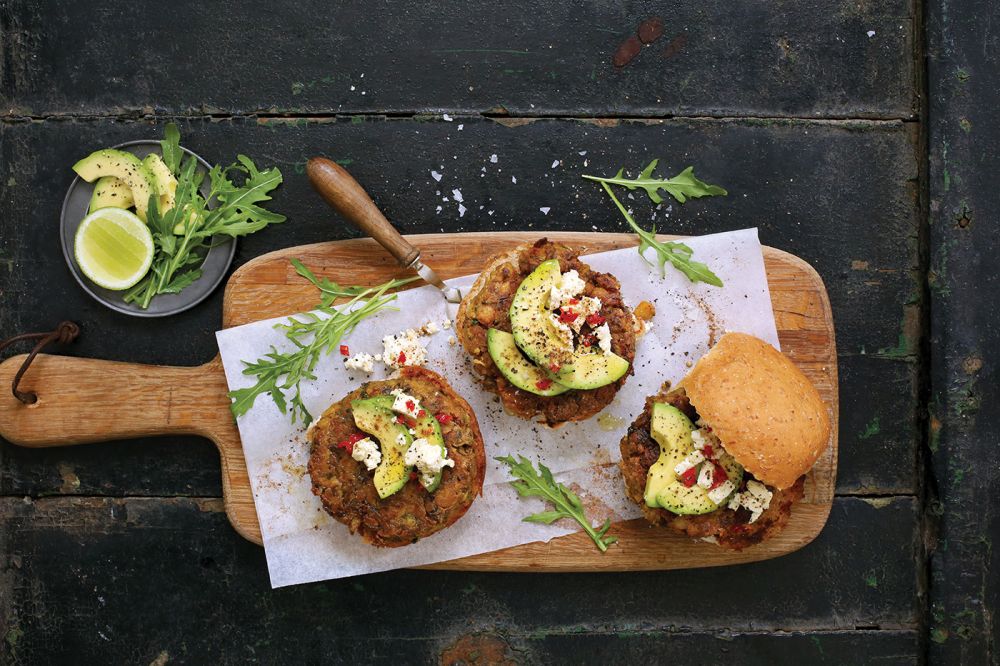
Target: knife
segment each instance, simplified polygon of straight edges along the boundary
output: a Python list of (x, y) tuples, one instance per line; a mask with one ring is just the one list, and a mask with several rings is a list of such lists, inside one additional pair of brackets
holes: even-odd
[(331, 160), (320, 157), (313, 157), (307, 161), (306, 172), (311, 183), (321, 196), (349, 222), (381, 244), (398, 262), (402, 267), (413, 270), (426, 282), (438, 288), (448, 303), (461, 303), (462, 295), (458, 289), (445, 284), (432, 268), (422, 263), (420, 250), (405, 240), (381, 212), (364, 189), (342, 166)]

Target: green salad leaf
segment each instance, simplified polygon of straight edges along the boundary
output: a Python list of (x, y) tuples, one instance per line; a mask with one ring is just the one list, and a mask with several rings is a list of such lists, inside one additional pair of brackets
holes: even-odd
[(517, 459), (510, 455), (495, 459), (508, 465), (516, 480), (510, 483), (520, 497), (540, 497), (553, 505), (554, 510), (536, 513), (521, 519), (527, 522), (550, 524), (561, 518), (570, 518), (579, 523), (601, 552), (605, 552), (609, 546), (617, 541), (617, 537), (607, 534), (611, 524), (607, 519), (601, 527), (595, 528), (587, 517), (582, 503), (577, 495), (564, 485), (555, 480), (551, 471), (543, 464), (539, 463), (537, 472), (531, 461), (519, 455)]
[[(159, 210), (159, 198), (152, 194), (146, 220), (153, 233), (155, 252), (150, 274), (123, 295), (125, 302), (135, 303), (146, 310), (154, 297), (161, 294), (178, 293), (201, 277), (201, 265), (216, 236), (238, 237), (254, 233), (270, 225), (284, 222), (286, 217), (268, 210), (259, 204), (271, 200), (270, 193), (282, 183), (282, 173), (276, 168), (260, 171), (250, 158), (238, 154), (237, 162), (227, 167), (216, 165), (209, 170), (209, 193), (204, 197), (201, 190), (205, 177), (193, 155), (185, 157), (180, 147), (180, 134), (175, 124), (171, 123), (166, 126), (161, 146), (162, 158), (177, 180), (174, 206), (165, 212)], [(179, 229), (183, 230), (183, 234), (174, 232)]]
[(688, 198), (697, 198), (708, 196), (728, 195), (727, 191), (721, 187), (703, 182), (694, 176), (692, 167), (688, 167), (675, 177), (667, 179), (655, 178), (653, 175), (659, 160), (655, 158), (643, 169), (638, 178), (630, 179), (624, 177), (624, 168), (620, 169), (614, 177), (608, 178), (584, 175), (583, 178), (602, 183), (620, 185), (632, 190), (639, 188), (644, 189), (652, 201), (657, 204), (663, 201), (659, 193), (661, 189), (667, 192), (680, 203), (685, 203)]
[[(399, 279), (391, 280), (375, 287), (362, 287), (354, 286), (343, 288), (327, 279), (319, 279), (296, 258), (292, 262), (298, 273), (319, 288), (322, 294), (322, 301), (315, 311), (288, 318), (287, 322), (276, 324), (275, 328), (283, 331), (290, 346), (290, 351), (280, 351), (273, 347), (269, 353), (253, 362), (244, 361), (245, 368), (242, 374), (257, 377), (257, 383), (253, 386), (229, 392), (232, 414), (236, 417), (246, 414), (253, 406), (260, 395), (268, 394), (283, 414), (291, 413), (292, 424), (299, 420), (307, 426), (314, 420), (301, 398), (301, 381), (316, 381), (314, 370), (320, 358), (330, 354), (337, 349), (343, 337), (351, 332), (363, 320), (383, 310), (390, 309), (389, 305), (397, 296), (386, 292), (420, 278)], [(350, 300), (342, 306), (334, 307), (333, 303), (338, 297), (351, 295)]]

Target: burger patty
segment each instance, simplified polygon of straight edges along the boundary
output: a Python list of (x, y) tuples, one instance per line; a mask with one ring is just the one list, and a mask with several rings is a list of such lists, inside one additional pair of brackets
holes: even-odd
[[(610, 404), (632, 370), (631, 366), (635, 353), (635, 333), (632, 313), (622, 300), (619, 281), (612, 275), (595, 271), (578, 259), (578, 253), (571, 248), (553, 243), (543, 238), (531, 245), (518, 249), (517, 262), (507, 262), (490, 268), (481, 287), (467, 297), (469, 302), (463, 304), (464, 315), (458, 322), (458, 335), (464, 347), (472, 357), (474, 369), (480, 374), (487, 389), (498, 394), (507, 410), (524, 418), (533, 418), (538, 414), (550, 425), (589, 418)], [(512, 333), (509, 311), (514, 294), (523, 280), (543, 262), (552, 259), (559, 259), (561, 273), (575, 269), (586, 285), (583, 295), (601, 300), (602, 306), (600, 313), (606, 320), (611, 334), (611, 347), (613, 352), (629, 361), (629, 372), (614, 383), (593, 390), (571, 390), (556, 396), (540, 396), (517, 387), (507, 381), (489, 354), (487, 346), (487, 331), (493, 328)]]
[[(349, 527), (352, 533), (359, 533), (366, 542), (378, 547), (396, 547), (410, 544), (450, 526), (465, 513), (482, 490), (486, 464), (484, 446), (476, 417), (468, 403), (454, 392), (440, 375), (420, 367), (404, 367), (396, 378), (367, 383), (327, 409), (308, 434), (312, 449), (308, 466), (313, 493), (319, 496), (326, 511), (335, 519)], [(418, 398), (422, 407), (431, 414), (448, 414), (453, 419), (440, 425), (449, 459), (454, 461), (454, 468), (443, 467), (441, 483), (434, 493), (430, 493), (415, 479), (386, 499), (379, 498), (373, 480), (374, 471), (368, 471), (362, 462), (354, 460), (346, 449), (336, 445), (360, 431), (355, 424), (351, 408), (352, 401), (391, 393), (396, 388)]]
[[(686, 414), (693, 422), (697, 422), (698, 416), (683, 390), (670, 391), (668, 382), (656, 396), (647, 398), (644, 410), (632, 424), (620, 444), (622, 459), (620, 465), (628, 496), (638, 504), (649, 522), (674, 528), (693, 538), (713, 538), (722, 546), (735, 550), (740, 550), (761, 542), (782, 530), (790, 518), (792, 505), (804, 497), (804, 476), (800, 477), (792, 486), (784, 490), (768, 488), (774, 493), (769, 506), (754, 523), (750, 522), (751, 513), (742, 507), (734, 511), (722, 506), (717, 510), (702, 515), (679, 515), (665, 509), (648, 507), (643, 499), (648, 471), (660, 455), (660, 445), (653, 439), (650, 430), (653, 403), (668, 403)], [(746, 471), (740, 491), (745, 489), (746, 482), (754, 477)]]

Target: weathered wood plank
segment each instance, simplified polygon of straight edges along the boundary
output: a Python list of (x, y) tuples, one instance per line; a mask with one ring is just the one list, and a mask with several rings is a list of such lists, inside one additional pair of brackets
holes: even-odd
[[(277, 248), (353, 235), (312, 191), (301, 171), (307, 157), (321, 152), (346, 163), (403, 232), (528, 229), (626, 231), (626, 227), (599, 188), (579, 178), (580, 173), (614, 173), (621, 165), (636, 170), (655, 157), (664, 157), (663, 172), (675, 172), (692, 163), (701, 178), (727, 186), (730, 196), (652, 207), (640, 192), (627, 202), (646, 225), (654, 221), (662, 232), (699, 234), (759, 225), (762, 241), (810, 260), (824, 278), (832, 301), (842, 364), (857, 355), (860, 368), (841, 387), (847, 403), (872, 394), (901, 418), (917, 411), (911, 390), (899, 391), (911, 374), (916, 341), (911, 329), (919, 304), (901, 306), (914, 298), (913, 272), (917, 264), (917, 205), (912, 183), (916, 167), (912, 143), (903, 123), (728, 121), (609, 122), (539, 121), (511, 128), (485, 119), (460, 123), (403, 121), (266, 123), (204, 120), (181, 123), (186, 144), (212, 161), (228, 160), (237, 150), (282, 167), (287, 178), (273, 205), (291, 218), (286, 225), (241, 241), (237, 263)], [(216, 351), (212, 332), (220, 326), (221, 291), (190, 313), (155, 326), (118, 315), (90, 302), (70, 277), (53, 236), (62, 194), (72, 177), (67, 165), (88, 151), (107, 144), (159, 134), (160, 128), (145, 122), (44, 122), (0, 126), (0, 198), (8, 212), (0, 221), (0, 333), (44, 329), (67, 317), (83, 324), (83, 336), (69, 351), (80, 355), (148, 363), (191, 365), (207, 361)], [(888, 441), (891, 465), (882, 447), (852, 446), (843, 459), (851, 481), (840, 483), (841, 492), (915, 492), (914, 440), (901, 432)], [(9, 492), (49, 493), (38, 480), (55, 479), (39, 458), (25, 457), (4, 445), (2, 455), (13, 464)], [(200, 477), (205, 457), (170, 451), (181, 466), (150, 470), (149, 486), (167, 494)], [(81, 447), (44, 462), (96, 469), (102, 456)], [(145, 481), (120, 488), (123, 494), (144, 494)], [(852, 419), (875, 418), (867, 407), (844, 415)], [(214, 482), (191, 489), (196, 494), (216, 494)], [(460, 217), (453, 190), (461, 190), (466, 213)], [(891, 386), (880, 380), (883, 371), (895, 377)]]
[[(230, 531), (219, 500), (171, 499), (52, 498), (35, 501), (0, 498), (0, 558), (4, 572), (0, 590), (1, 656), (24, 663), (60, 662), (70, 654), (86, 664), (99, 656), (104, 662), (149, 661), (165, 650), (175, 659), (217, 662), (252, 659), (274, 664), (293, 654), (302, 662), (344, 653), (346, 660), (444, 651), (465, 634), (496, 632), (540, 655), (559, 654), (576, 633), (606, 636), (638, 654), (650, 650), (650, 635), (669, 644), (671, 631), (716, 632), (914, 630), (919, 617), (916, 564), (918, 531), (917, 503), (910, 498), (874, 502), (838, 498), (827, 528), (812, 545), (778, 560), (721, 569), (621, 574), (516, 575), (425, 571), (401, 571), (272, 591), (268, 587), (263, 552)], [(706, 635), (686, 639), (691, 649), (722, 650), (718, 636)], [(756, 643), (761, 656), (785, 651), (778, 638)], [(820, 634), (816, 648), (843, 655)], [(886, 654), (913, 650), (911, 640), (908, 646), (893, 641)], [(704, 590), (725, 590), (726, 604)], [(400, 590), (405, 590), (407, 612), (399, 613)], [(761, 594), (761, 580), (767, 580), (768, 594)]]
[(933, 3), (929, 5), (929, 187), (929, 291), (933, 317), (930, 323), (931, 383), (928, 455), (931, 477), (928, 516), (934, 540), (930, 541), (930, 659), (940, 663), (999, 663), (1000, 626), (994, 619), (1000, 604), (1000, 553), (992, 547), (1000, 532), (1000, 509), (997, 502), (997, 470), (1000, 465), (1000, 367), (996, 352), (1000, 344), (1000, 312), (997, 307), (1000, 275), (996, 260), (1000, 247), (995, 221), (1000, 202), (996, 179), (996, 157), (1000, 152), (1000, 124), (992, 110), (1000, 103), (1000, 59), (991, 27), (1000, 22), (1000, 5), (973, 0), (963, 3)]
[[(132, 113), (323, 113), (448, 111), (466, 113), (491, 111), (516, 115), (767, 116), (913, 118), (916, 114), (915, 27), (912, 0), (874, 2), (802, 0), (777, 6), (752, 2), (682, 0), (667, 5), (649, 0), (614, 3), (469, 2), (458, 0), (428, 3), (411, 0), (382, 6), (317, 0), (282, 4), (229, 0), (208, 4), (189, 1), (174, 3), (167, 20), (161, 3), (146, 0), (100, 7), (70, 2), (55, 11), (43, 0), (6, 2), (0, 16), (5, 46), (0, 105), (13, 115)], [(662, 35), (622, 68), (611, 64), (616, 51), (643, 20), (662, 18)], [(170, 38), (150, 37), (150, 26), (162, 26)]]

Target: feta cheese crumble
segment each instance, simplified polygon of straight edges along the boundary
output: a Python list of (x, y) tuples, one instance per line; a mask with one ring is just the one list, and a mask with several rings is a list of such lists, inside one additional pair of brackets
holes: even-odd
[(765, 485), (755, 480), (752, 480), (747, 482), (747, 487), (746, 491), (733, 495), (728, 504), (728, 508), (735, 511), (741, 507), (741, 506), (751, 512), (750, 524), (755, 522), (765, 510), (769, 508), (773, 493), (767, 489)]
[(704, 462), (705, 456), (698, 450), (696, 450), (691, 453), (682, 461), (675, 466), (675, 473), (678, 475), (682, 475), (690, 469)]
[(422, 365), (426, 362), (427, 350), (419, 342), (420, 333), (412, 328), (401, 332), (383, 337), (382, 343), (384, 350), (381, 358), (385, 364), (393, 368), (415, 365)]
[(420, 402), (414, 396), (407, 394), (401, 389), (396, 389), (391, 392), (395, 397), (392, 407), (392, 411), (402, 415), (416, 418), (421, 410)]
[(583, 292), (586, 286), (585, 280), (581, 279), (576, 270), (572, 270), (563, 273), (557, 283), (551, 288), (549, 298), (549, 309), (554, 310), (560, 307)]
[(366, 466), (367, 470), (372, 471), (380, 464), (382, 456), (377, 444), (371, 438), (367, 437), (354, 443), (352, 453), (352, 458), (357, 461), (362, 462)]
[(374, 365), (375, 357), (370, 354), (362, 352), (354, 355), (354, 356), (345, 360), (345, 367), (350, 370), (355, 370), (371, 374), (374, 369)]
[(597, 337), (599, 346), (605, 356), (611, 354), (611, 335), (609, 327), (606, 322), (594, 330)]
[(437, 323), (433, 321), (427, 321), (423, 326), (421, 330), (426, 335), (432, 335), (437, 333), (440, 329)]
[(415, 466), (420, 473), (422, 483), (426, 486), (433, 482), (435, 476), (445, 467), (454, 467), (454, 461), (447, 458), (440, 445), (430, 443), (426, 438), (419, 438), (414, 440), (404, 457), (404, 463), (408, 466)]

